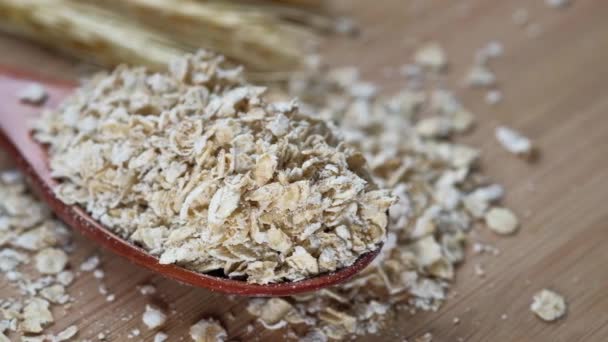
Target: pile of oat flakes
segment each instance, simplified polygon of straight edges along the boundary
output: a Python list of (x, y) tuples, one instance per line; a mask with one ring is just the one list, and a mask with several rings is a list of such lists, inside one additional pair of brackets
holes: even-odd
[[(74, 274), (69, 268), (69, 258), (66, 252), (70, 250), (70, 234), (68, 229), (53, 217), (48, 207), (28, 192), (27, 187), (21, 174), (15, 171), (2, 171), (0, 177), (0, 270), (12, 289), (2, 288), (3, 295), (0, 299), (0, 342), (10, 341), (6, 335), (10, 332), (17, 332), (31, 336), (22, 336), (21, 341), (27, 342), (46, 341), (67, 341), (78, 332), (77, 326), (71, 326), (56, 335), (39, 335), (55, 320), (51, 311), (52, 306), (61, 306), (65, 309), (69, 308), (73, 299), (66, 290), (74, 280)], [(14, 296), (7, 296), (12, 291)]]
[(240, 68), (230, 69), (223, 62), (223, 58), (207, 51), (177, 59), (170, 64), (167, 72), (155, 73), (142, 68), (119, 68), (109, 74), (99, 75), (79, 89), (56, 110), (45, 112), (35, 127), (36, 139), (49, 145), (50, 166), (54, 176), (63, 182), (54, 190), (64, 203), (81, 205), (97, 220), (124, 238), (136, 243), (157, 256), (163, 264), (175, 263), (199, 272), (222, 270), (226, 276), (260, 284), (297, 280), (349, 266), (361, 255), (376, 249), (386, 236), (387, 210), (394, 200), (387, 190), (380, 190), (371, 179), (363, 157), (359, 152), (343, 142), (334, 129), (314, 113), (302, 113), (294, 101), (266, 102), (262, 96), (266, 88), (244, 83)]
[[(294, 296), (287, 298), (251, 299), (248, 309), (268, 330), (288, 326), (309, 326), (308, 332), (302, 338), (307, 341), (323, 341), (327, 339), (341, 339), (353, 334), (371, 334), (381, 331), (386, 323), (400, 310), (436, 310), (445, 299), (457, 265), (463, 261), (465, 244), (473, 227), (480, 222), (499, 235), (513, 234), (520, 223), (511, 211), (498, 205), (504, 191), (500, 185), (492, 183), (478, 168), (479, 149), (453, 142), (452, 137), (472, 129), (474, 117), (449, 90), (436, 85), (437, 74), (446, 68), (447, 58), (439, 45), (432, 43), (422, 47), (414, 57), (415, 63), (404, 67), (409, 86), (392, 96), (380, 95), (373, 84), (360, 80), (356, 68), (335, 69), (323, 77), (323, 72), (307, 74), (291, 82), (288, 95), (302, 98), (301, 110), (319, 113), (325, 119), (336, 123), (346, 140), (361, 150), (371, 167), (373, 180), (383, 188), (389, 189), (400, 199), (390, 208), (387, 241), (380, 256), (368, 268), (347, 283), (312, 294)], [(474, 244), (475, 250), (480, 253), (495, 250), (482, 244)]]

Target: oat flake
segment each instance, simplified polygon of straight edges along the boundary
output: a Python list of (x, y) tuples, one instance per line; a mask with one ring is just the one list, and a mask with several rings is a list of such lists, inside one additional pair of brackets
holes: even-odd
[(488, 227), (491, 230), (500, 235), (509, 235), (515, 233), (519, 225), (518, 219), (510, 210), (505, 208), (496, 207), (491, 209), (486, 213), (485, 218), (486, 223)]
[(202, 319), (195, 324), (190, 327), (189, 333), (192, 341), (197, 342), (224, 342), (227, 338), (227, 334), (225, 330), (219, 322), (213, 319)]
[(537, 316), (546, 321), (554, 321), (562, 317), (566, 314), (567, 306), (564, 298), (559, 294), (551, 290), (543, 289), (535, 294), (530, 308)]

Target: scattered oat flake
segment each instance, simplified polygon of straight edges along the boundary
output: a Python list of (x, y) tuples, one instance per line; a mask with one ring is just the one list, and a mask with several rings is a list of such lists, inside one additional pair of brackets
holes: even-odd
[(66, 253), (62, 250), (57, 248), (46, 248), (37, 253), (35, 257), (36, 268), (40, 273), (45, 274), (57, 274), (63, 271), (68, 262), (68, 257)]
[(195, 324), (191, 326), (189, 332), (191, 339), (195, 342), (224, 342), (227, 338), (227, 334), (225, 330), (221, 324), (217, 320), (211, 319), (203, 319), (199, 321)]
[(71, 284), (73, 282), (74, 278), (74, 273), (71, 271), (63, 271), (56, 275), (56, 277), (57, 281), (61, 284), (65, 286), (67, 286)]
[(514, 213), (510, 210), (506, 208), (498, 207), (494, 207), (489, 210), (485, 215), (485, 221), (489, 229), (496, 233), (500, 235), (510, 235), (516, 232), (520, 223)]
[(42, 288), (39, 292), (40, 295), (52, 303), (61, 304), (65, 304), (70, 300), (70, 296), (65, 293), (65, 287), (60, 284), (56, 284)]
[(545, 4), (550, 7), (552, 8), (561, 9), (559, 8), (564, 8), (571, 4), (571, 1), (569, 0), (545, 0)]
[(268, 300), (251, 301), (247, 309), (249, 313), (256, 316), (266, 325), (271, 326), (276, 324), (280, 322), (285, 317), (287, 313), (293, 310), (293, 308), (291, 304), (285, 300), (280, 298), (272, 298)]
[(337, 33), (343, 34), (347, 34), (352, 35), (356, 34), (359, 30), (358, 24), (351, 18), (347, 17), (337, 17), (334, 22), (334, 28)]
[(78, 333), (78, 327), (75, 325), (71, 325), (56, 335), (52, 340), (53, 342), (68, 341)]
[(98, 287), (98, 292), (103, 295), (107, 295), (108, 293), (108, 291), (105, 285), (106, 284), (100, 284)]
[(415, 342), (432, 342), (433, 340), (433, 335), (429, 332), (426, 333), (420, 336), (415, 338), (414, 341)]
[(153, 342), (163, 342), (167, 340), (168, 339), (168, 335), (166, 333), (162, 332), (157, 332), (154, 336)]
[(485, 97), (485, 102), (490, 105), (495, 105), (501, 102), (503, 98), (502, 92), (499, 90), (494, 89), (486, 92)]
[(142, 295), (151, 295), (155, 293), (156, 293), (156, 287), (152, 285), (148, 284), (147, 284), (140, 286), (139, 290)]
[(149, 305), (146, 305), (145, 313), (144, 311), (142, 318), (143, 323), (147, 326), (148, 329), (152, 330), (160, 327), (164, 325), (167, 319), (167, 315), (164, 312), (157, 308)]
[(505, 126), (500, 126), (496, 128), (495, 134), (496, 138), (503, 147), (508, 151), (514, 154), (526, 156), (532, 154), (533, 146), (530, 140), (518, 132), (513, 129), (509, 128)]
[(140, 329), (134, 328), (129, 333), (127, 337), (131, 339), (140, 335), (141, 333)]
[(36, 105), (40, 105), (46, 100), (48, 95), (45, 87), (38, 83), (31, 83), (21, 90), (18, 94), (19, 99), (23, 102)]
[(567, 310), (567, 306), (564, 297), (553, 291), (547, 289), (543, 289), (535, 294), (530, 309), (539, 317), (545, 321), (554, 321), (564, 316)]
[(482, 50), (488, 58), (496, 58), (502, 56), (504, 52), (504, 48), (502, 43), (500, 41), (496, 40), (490, 40), (482, 49)]
[(42, 332), (43, 328), (54, 321), (53, 316), (49, 308), (49, 302), (43, 299), (34, 297), (28, 300), (23, 310), (23, 320), (19, 327), (23, 331), (29, 333), (38, 333)]
[(439, 71), (446, 67), (447, 63), (447, 58), (445, 53), (442, 47), (436, 42), (429, 42), (421, 47), (416, 51), (414, 55), (414, 59), (415, 63), (424, 67), (427, 67), (436, 71)]
[(82, 271), (86, 271), (88, 272), (93, 271), (98, 267), (100, 263), (100, 259), (98, 255), (93, 255), (89, 257), (79, 266)]
[(496, 82), (496, 78), (493, 72), (489, 70), (486, 66), (480, 65), (474, 65), (469, 71), (466, 77), (465, 81), (468, 86), (473, 87), (488, 87), (494, 85)]
[(99, 269), (97, 269), (93, 271), (93, 274), (94, 278), (99, 279), (100, 279), (104, 278), (105, 274), (103, 270)]

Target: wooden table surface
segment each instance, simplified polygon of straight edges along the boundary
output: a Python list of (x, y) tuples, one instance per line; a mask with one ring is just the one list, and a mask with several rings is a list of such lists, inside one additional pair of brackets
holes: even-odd
[[(495, 1), (491, 0), (429, 1), (344, 1), (345, 13), (352, 14), (363, 27), (360, 38), (331, 38), (322, 49), (334, 65), (360, 65), (366, 78), (377, 81), (388, 90), (395, 89), (404, 81), (386, 72), (408, 62), (416, 45), (427, 40), (436, 40), (446, 48), (450, 63), (449, 80), (479, 119), (474, 133), (463, 140), (483, 149), (482, 165), (486, 174), (507, 187), (506, 205), (514, 209), (522, 219), (522, 230), (515, 237), (499, 238), (480, 232), (480, 238), (497, 246), (502, 255), (470, 258), (459, 268), (449, 301), (437, 312), (405, 314), (379, 336), (359, 337), (363, 341), (398, 341), (431, 332), (435, 341), (457, 341), (460, 336), (467, 341), (608, 341), (608, 115), (608, 0), (574, 0), (572, 6), (563, 10), (549, 9), (542, 0)], [(246, 326), (254, 321), (245, 312), (246, 301), (180, 285), (139, 268), (100, 250), (103, 257), (105, 284), (117, 299), (110, 304), (97, 290), (99, 282), (90, 275), (80, 277), (70, 292), (76, 296), (78, 304), (49, 329), (58, 331), (72, 324), (80, 326), (79, 340), (96, 337), (99, 332), (110, 330), (109, 341), (124, 341), (132, 328), (139, 328), (143, 334), (138, 339), (151, 340), (152, 332), (148, 332), (141, 322), (141, 313), (150, 301), (174, 311), (165, 330), (173, 341), (187, 336), (188, 327), (202, 317), (215, 316), (223, 322), (232, 338), (243, 341), (255, 340), (266, 341), (281, 340), (282, 333), (269, 333), (256, 324), (254, 332), (246, 333)], [(0, 63), (38, 69), (43, 74), (73, 77), (79, 72), (75, 62), (7, 36), (0, 36)], [(494, 107), (483, 102), (484, 92), (466, 89), (460, 85), (476, 49), (493, 39), (503, 42), (505, 51), (502, 57), (492, 62), (491, 67), (497, 75), (505, 101)], [(493, 129), (500, 124), (512, 126), (533, 139), (541, 151), (540, 161), (533, 164), (525, 163), (502, 150), (494, 140)], [(534, 292), (545, 287), (554, 289), (565, 296), (569, 305), (567, 318), (552, 324), (543, 323), (528, 310)], [(514, 24), (512, 14), (517, 8), (525, 8), (540, 31), (539, 37), (531, 38), (525, 29)], [(77, 236), (78, 246), (73, 259), (79, 262), (96, 251), (95, 246)], [(156, 285), (158, 292), (152, 299), (142, 296), (135, 288), (144, 282)], [(482, 263), (487, 273), (484, 279), (474, 275), (473, 265)], [(452, 324), (453, 317), (460, 317), (460, 325)]]

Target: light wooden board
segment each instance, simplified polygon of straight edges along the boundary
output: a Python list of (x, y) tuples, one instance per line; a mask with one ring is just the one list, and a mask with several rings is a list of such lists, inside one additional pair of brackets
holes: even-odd
[[(502, 252), (499, 257), (470, 258), (458, 271), (451, 297), (439, 312), (402, 316), (379, 336), (361, 337), (362, 341), (398, 341), (431, 332), (437, 341), (455, 341), (460, 337), (472, 341), (608, 341), (608, 130), (608, 0), (574, 0), (574, 5), (563, 11), (546, 8), (542, 0), (495, 1), (491, 0), (433, 1), (344, 1), (340, 4), (361, 23), (363, 31), (358, 39), (333, 38), (325, 44), (323, 51), (334, 65), (358, 65), (363, 69), (365, 77), (380, 82), (388, 90), (397, 88), (404, 80), (384, 73), (409, 61), (416, 43), (431, 39), (439, 41), (448, 51), (450, 62), (449, 84), (459, 86), (476, 48), (494, 38), (505, 45), (505, 55), (491, 64), (498, 77), (505, 101), (492, 108), (483, 102), (483, 92), (460, 88), (459, 92), (479, 118), (475, 132), (464, 140), (483, 149), (482, 164), (486, 174), (507, 187), (506, 204), (520, 214), (523, 222), (521, 232), (515, 237), (498, 239), (482, 231), (478, 238), (496, 245)], [(208, 314), (221, 319), (235, 340), (281, 341), (282, 333), (269, 333), (256, 324), (253, 332), (247, 333), (245, 327), (253, 321), (244, 312), (245, 302), (181, 285), (154, 275), (100, 250), (103, 256), (107, 287), (117, 298), (110, 304), (97, 292), (98, 282), (91, 276), (80, 276), (73, 291), (81, 305), (67, 312), (50, 330), (56, 331), (74, 323), (80, 327), (79, 339), (94, 338), (101, 331), (110, 330), (109, 341), (124, 341), (131, 328), (141, 328), (143, 340), (150, 340), (153, 333), (146, 331), (141, 322), (141, 312), (149, 301), (135, 289), (138, 284), (153, 283), (159, 288), (153, 302), (174, 311), (165, 330), (173, 341), (186, 336), (189, 325)], [(0, 36), (0, 63), (35, 68), (46, 74), (73, 77), (78, 74), (75, 63), (13, 38)], [(536, 164), (527, 164), (509, 155), (498, 146), (493, 137), (493, 128), (503, 123), (520, 130), (535, 140), (543, 154)], [(527, 310), (534, 292), (545, 287), (553, 288), (567, 297), (569, 305), (568, 318), (553, 324), (542, 323)], [(519, 8), (527, 8), (531, 21), (540, 25), (541, 35), (534, 40), (512, 22), (512, 13)], [(77, 237), (79, 247), (73, 259), (80, 261), (95, 251), (96, 247)], [(480, 261), (486, 270), (485, 279), (474, 276), (473, 266)], [(453, 317), (460, 317), (460, 325), (452, 324)]]

